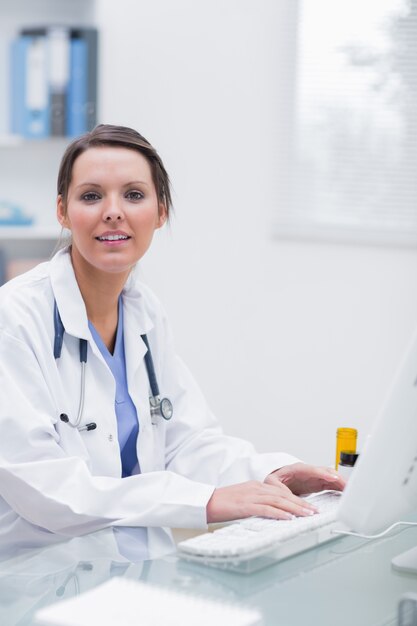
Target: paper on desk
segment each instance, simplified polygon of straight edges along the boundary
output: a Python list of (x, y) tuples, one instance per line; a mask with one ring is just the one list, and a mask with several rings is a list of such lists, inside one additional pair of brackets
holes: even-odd
[(201, 626), (212, 626), (216, 624), (226, 624), (230, 626), (256, 626), (262, 624), (261, 615), (257, 610), (238, 607), (232, 604), (227, 604), (202, 597), (188, 594), (126, 578), (113, 578), (103, 584), (78, 596), (44, 608), (35, 614), (35, 626), (162, 626), (193, 626), (197, 623)]

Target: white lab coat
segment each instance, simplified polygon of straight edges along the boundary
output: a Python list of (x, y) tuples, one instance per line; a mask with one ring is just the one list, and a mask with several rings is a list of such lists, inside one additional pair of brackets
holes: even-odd
[[(132, 272), (123, 292), (126, 363), (129, 393), (137, 409), (140, 426), (137, 450), (141, 473), (121, 480), (121, 463), (114, 406), (115, 381), (89, 331), (85, 307), (74, 274), (68, 249), (57, 252), (52, 260), (11, 281), (0, 289), (0, 538), (23, 541), (44, 535), (76, 536), (108, 526), (126, 526), (206, 528), (206, 504), (216, 487), (254, 479), (263, 480), (272, 470), (297, 460), (285, 454), (257, 454), (248, 442), (224, 435), (188, 370), (176, 355), (163, 310), (154, 295)], [(144, 359), (146, 348), (140, 334), (148, 335), (161, 394), (171, 399), (174, 409), (172, 421), (160, 420), (157, 425), (152, 425), (149, 408), (149, 384)], [(79, 337), (88, 340), (88, 356), (83, 424), (97, 422), (97, 430), (81, 432), (58, 419), (65, 412), (73, 422), (77, 417), (80, 392)], [(56, 361), (53, 354), (54, 329), (53, 316), (54, 297), (57, 303), (65, 330), (61, 359)]]

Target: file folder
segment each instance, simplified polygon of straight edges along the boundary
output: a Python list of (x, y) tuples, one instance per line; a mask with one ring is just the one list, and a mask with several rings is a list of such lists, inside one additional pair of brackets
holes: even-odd
[(37, 35), (33, 36), (26, 35), (17, 39), (12, 43), (11, 54), (11, 131), (27, 138), (42, 138), (49, 135), (49, 104), (47, 76), (48, 72), (48, 59), (46, 37)]
[(10, 51), (10, 120), (10, 129), (12, 134), (23, 134), (24, 119), (25, 111), (24, 112), (25, 103), (26, 63), (27, 53), (30, 41), (30, 37), (20, 37), (12, 41)]
[(86, 42), (82, 39), (78, 38), (71, 38), (70, 65), (71, 70), (68, 93), (67, 110), (67, 136), (74, 137), (88, 131), (87, 116), (87, 106), (88, 72), (87, 65), (88, 54)]
[(50, 132), (51, 136), (66, 136), (67, 112), (67, 100), (70, 72), (70, 34), (68, 29), (59, 27), (50, 27), (47, 35), (48, 43), (49, 69), (48, 75), (50, 108)]
[(83, 124), (86, 131), (91, 130), (97, 124), (97, 94), (98, 72), (98, 33), (96, 29), (92, 28), (71, 28), (71, 43), (80, 42), (78, 45), (84, 50), (85, 76), (85, 89), (86, 93), (85, 98), (83, 118)]

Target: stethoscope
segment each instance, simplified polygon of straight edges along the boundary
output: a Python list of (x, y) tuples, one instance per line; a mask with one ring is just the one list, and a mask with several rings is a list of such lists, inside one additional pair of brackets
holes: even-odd
[[(151, 418), (153, 424), (155, 419), (161, 417), (166, 420), (171, 420), (173, 413), (173, 406), (170, 400), (165, 397), (161, 399), (151, 352), (147, 336), (144, 334), (140, 336), (146, 346), (147, 350), (144, 357), (152, 395), (149, 397)], [(80, 396), (78, 412), (75, 422), (71, 422), (67, 414), (61, 412), (59, 420), (80, 431), (89, 431), (94, 430), (98, 427), (94, 421), (80, 427), (83, 413), (85, 394), (85, 374), (87, 359), (88, 343), (86, 339), (79, 338), (79, 355), (81, 370), (81, 377)], [(54, 305), (54, 328), (55, 332), (54, 341), (54, 358), (59, 359), (61, 355), (65, 330), (55, 300)]]

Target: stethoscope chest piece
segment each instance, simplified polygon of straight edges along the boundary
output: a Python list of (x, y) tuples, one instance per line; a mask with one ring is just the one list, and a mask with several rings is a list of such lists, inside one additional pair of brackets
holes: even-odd
[(150, 396), (149, 400), (150, 404), (150, 408), (151, 418), (155, 419), (161, 417), (167, 421), (171, 419), (173, 415), (173, 406), (171, 402), (168, 398), (162, 398), (162, 399), (158, 396)]

